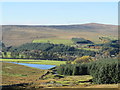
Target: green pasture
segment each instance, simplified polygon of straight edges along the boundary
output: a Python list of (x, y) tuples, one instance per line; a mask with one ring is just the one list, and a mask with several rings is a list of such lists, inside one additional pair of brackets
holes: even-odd
[(96, 52), (100, 50), (101, 49), (97, 49), (87, 48), (77, 48), (80, 49), (91, 51), (96, 51)]
[(23, 59), (0, 59), (0, 61), (4, 61), (13, 62), (24, 63), (37, 64), (51, 65), (55, 65), (60, 66), (58, 65), (64, 64), (67, 62), (65, 61), (60, 61), (46, 60), (37, 60)]
[(39, 39), (37, 40), (33, 40), (33, 43), (48, 43), (59, 44), (72, 45), (73, 45), (73, 41), (69, 39)]

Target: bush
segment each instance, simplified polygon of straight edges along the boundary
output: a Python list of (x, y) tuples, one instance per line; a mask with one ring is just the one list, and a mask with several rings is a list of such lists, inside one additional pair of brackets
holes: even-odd
[(91, 57), (89, 56), (81, 56), (83, 57), (79, 57), (75, 59), (73, 63), (75, 64), (80, 63), (84, 63), (92, 61)]

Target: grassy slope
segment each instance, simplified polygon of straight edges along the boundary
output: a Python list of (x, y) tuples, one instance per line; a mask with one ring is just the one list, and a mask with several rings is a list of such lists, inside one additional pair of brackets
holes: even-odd
[(65, 61), (59, 61), (45, 60), (34, 60), (20, 59), (0, 59), (0, 61), (5, 61), (14, 62), (25, 63), (38, 64), (52, 65), (56, 65), (65, 64), (67, 62)]
[(28, 83), (32, 82), (38, 78), (43, 74), (45, 70), (35, 69), (37, 68), (31, 68), (26, 66), (20, 65), (9, 63), (2, 63), (2, 84), (5, 85), (23, 83)]
[(68, 39), (37, 39), (32, 41), (34, 42), (32, 43), (48, 43), (49, 42), (55, 44), (59, 44), (72, 45), (73, 44), (72, 40)]
[(9, 26), (4, 26), (2, 27), (3, 31), (3, 41), (7, 46), (16, 45), (14, 46), (19, 45), (20, 45), (24, 43), (31, 42), (34, 40), (39, 39), (47, 38), (51, 39), (49, 38), (60, 39), (70, 39), (74, 37), (79, 37), (91, 40), (92, 41), (98, 43), (100, 42), (98, 38), (100, 37), (98, 36), (113, 36), (117, 37), (118, 30), (117, 32), (117, 30), (118, 26), (113, 25), (109, 25), (93, 24), (86, 24), (82, 25), (77, 25), (77, 26), (75, 25), (73, 29), (73, 26), (69, 25), (65, 26), (64, 25), (58, 26), (43, 26), (45, 27), (41, 26), (28, 26), (20, 25), (22, 26), (16, 25), (12, 26), (8, 25)]

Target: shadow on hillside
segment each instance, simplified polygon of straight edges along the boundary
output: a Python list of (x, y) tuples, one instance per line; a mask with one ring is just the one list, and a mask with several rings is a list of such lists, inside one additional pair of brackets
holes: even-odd
[(0, 86), (1, 87), (3, 88), (0, 90), (23, 90), (25, 86), (29, 85), (29, 83), (22, 83), (18, 84), (8, 85), (4, 85)]

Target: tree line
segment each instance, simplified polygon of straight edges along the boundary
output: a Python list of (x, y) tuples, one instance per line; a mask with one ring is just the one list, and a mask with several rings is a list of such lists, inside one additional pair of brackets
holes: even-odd
[(18, 47), (4, 47), (2, 51), (3, 51), (4, 56), (3, 58), (7, 57), (7, 52), (10, 52), (11, 57), (14, 58), (30, 58), (41, 59), (45, 59), (52, 60), (50, 59), (57, 60), (70, 60), (68, 59), (74, 60), (76, 57), (81, 56), (87, 55), (91, 56), (95, 56), (96, 52), (95, 51), (91, 51), (80, 49), (74, 48), (76, 47), (67, 46), (63, 44), (58, 44), (42, 43), (27, 43), (25, 44), (24, 44)]
[(66, 64), (58, 66), (57, 69), (56, 68), (58, 74), (67, 75), (89, 75), (93, 76), (93, 77), (92, 81), (97, 84), (107, 84), (116, 83), (120, 83), (120, 69), (119, 71), (120, 66), (120, 62), (118, 62), (118, 59), (112, 59), (108, 58), (110, 59), (106, 59), (95, 61), (94, 61), (87, 63), (70, 64)]
[[(17, 47), (11, 46), (7, 47), (3, 44), (5, 43), (1, 43), (2, 49), (2, 57), (5, 58), (22, 58), (25, 59), (23, 58), (30, 59), (39, 59), (56, 60), (65, 60), (70, 61), (70, 60), (72, 61), (78, 57), (87, 56), (95, 57), (96, 59), (105, 58), (115, 57), (119, 55), (119, 45), (118, 40), (110, 40), (112, 41), (102, 44), (98, 45), (103, 47), (101, 48), (103, 49), (96, 51), (92, 51), (83, 49), (79, 49), (75, 47), (71, 46), (68, 46), (63, 44), (59, 44), (43, 43), (27, 43)], [(9, 57), (8, 57), (8, 53), (9, 53)]]

